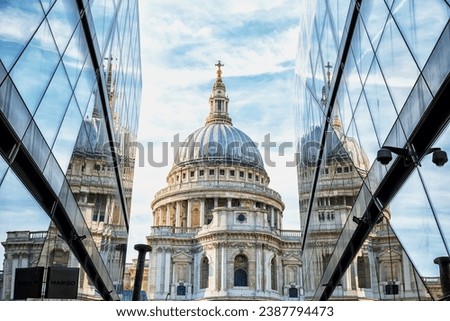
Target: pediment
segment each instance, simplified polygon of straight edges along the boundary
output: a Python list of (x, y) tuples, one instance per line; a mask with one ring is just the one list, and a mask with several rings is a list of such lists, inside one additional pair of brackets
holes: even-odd
[(182, 251), (180, 251), (180, 252), (173, 255), (172, 258), (173, 262), (191, 262), (193, 258), (192, 255), (190, 255)]

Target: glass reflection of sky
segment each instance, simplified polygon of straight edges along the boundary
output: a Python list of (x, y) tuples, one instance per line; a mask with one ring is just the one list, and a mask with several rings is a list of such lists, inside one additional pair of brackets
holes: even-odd
[[(48, 216), (43, 210), (34, 198), (16, 176), (10, 168), (0, 186), (0, 238), (1, 242), (6, 241), (6, 232), (11, 231), (46, 231), (48, 228), (50, 220)], [(0, 246), (0, 254), (1, 262), (3, 262), (4, 254), (4, 250), (3, 246)]]
[(18, 57), (21, 51), (43, 18), (44, 14), (38, 2), (34, 1), (8, 1), (6, 4), (3, 0), (0, 4), (0, 13), (2, 24), (0, 30), (0, 37), (1, 59), (6, 68), (9, 69)]
[[(418, 171), (414, 174), (391, 203), (393, 228), (398, 235), (404, 247), (423, 276), (438, 276), (438, 266), (433, 263), (434, 258), (441, 256), (449, 256), (450, 232), (450, 209), (449, 205), (450, 193), (450, 167), (449, 162), (441, 168), (432, 163), (432, 155), (428, 155), (422, 160), (421, 165), (418, 169), (425, 185), (422, 185)], [(434, 145), (445, 150), (450, 154), (449, 127)], [(425, 193), (428, 192), (429, 199)]]

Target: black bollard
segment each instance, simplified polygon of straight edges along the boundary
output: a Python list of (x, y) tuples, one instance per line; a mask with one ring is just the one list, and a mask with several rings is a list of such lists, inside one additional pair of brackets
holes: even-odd
[(443, 292), (443, 300), (450, 300), (450, 257), (442, 256), (444, 257), (438, 257), (434, 259), (434, 263), (439, 265), (441, 287)]
[(132, 301), (140, 301), (140, 295), (144, 270), (146, 253), (151, 251), (152, 250), (151, 246), (144, 244), (135, 244), (134, 249), (138, 251), (138, 257), (136, 271), (134, 286), (132, 298)]

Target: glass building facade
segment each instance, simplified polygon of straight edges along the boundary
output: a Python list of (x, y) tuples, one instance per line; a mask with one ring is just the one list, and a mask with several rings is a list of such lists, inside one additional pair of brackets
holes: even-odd
[(304, 275), (305, 299), (322, 300), (342, 298), (388, 300), (445, 300), (450, 294), (445, 279), (449, 277), (450, 235), (450, 166), (445, 164), (445, 155), (435, 148), (450, 152), (449, 106), (450, 36), (450, 2), (443, 0), (420, 1), (386, 0), (309, 0), (304, 2), (296, 63), (295, 111), (299, 153), (298, 175)]
[(48, 0), (16, 1), (0, 0), (0, 242), (0, 253), (3, 269), (0, 281), (0, 300), (11, 300), (15, 298), (14, 287), (17, 268), (42, 267), (46, 269), (53, 267), (79, 268), (77, 299), (119, 300), (122, 288), (129, 226), (131, 197), (135, 156), (134, 151), (140, 107), (141, 79), (138, 0)]

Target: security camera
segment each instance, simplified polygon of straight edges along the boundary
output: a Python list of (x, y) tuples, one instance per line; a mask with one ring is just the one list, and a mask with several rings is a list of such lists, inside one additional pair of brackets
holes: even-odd
[(385, 148), (381, 148), (377, 153), (377, 155), (376, 160), (382, 164), (385, 165), (389, 164), (389, 163), (392, 159), (392, 155), (391, 151)]
[(440, 150), (436, 150), (435, 152), (434, 150), (432, 157), (432, 161), (435, 165), (440, 167), (444, 165), (448, 160), (447, 153), (444, 151)]

